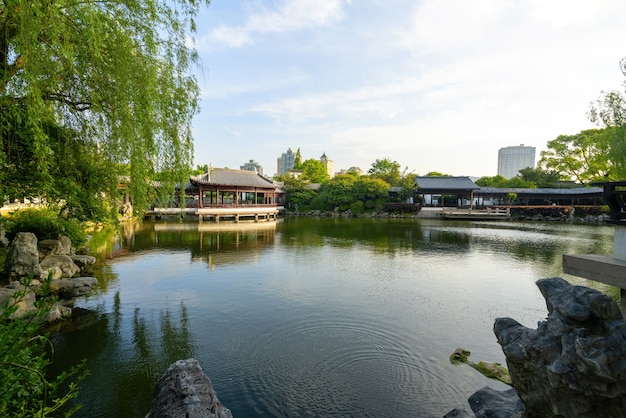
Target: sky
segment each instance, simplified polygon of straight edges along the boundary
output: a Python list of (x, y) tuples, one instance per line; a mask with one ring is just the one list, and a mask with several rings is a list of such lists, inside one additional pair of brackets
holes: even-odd
[(201, 59), (197, 77), (201, 91), (200, 113), (193, 119), (194, 164), (236, 168), (253, 159), (262, 165), (265, 175), (275, 175), (277, 158), (284, 152), (300, 148), (303, 160), (327, 155), (333, 162), (334, 172), (356, 166), (366, 172), (377, 159), (387, 158), (419, 176), (434, 171), (456, 176), (496, 176), (498, 149), (522, 144), (536, 147), (536, 161), (549, 141), (563, 134), (569, 135), (597, 127), (588, 120), (589, 105), (604, 91), (624, 90), (624, 78), (618, 63), (626, 54), (626, 1), (618, 0), (211, 0), (210, 6), (201, 8), (193, 41)]

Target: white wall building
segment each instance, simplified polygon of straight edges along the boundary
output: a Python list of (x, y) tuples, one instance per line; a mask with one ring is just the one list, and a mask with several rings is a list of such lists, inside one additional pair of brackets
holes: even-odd
[(526, 168), (535, 168), (535, 156), (536, 148), (522, 145), (516, 146), (509, 146), (498, 150), (498, 167), (497, 174), (507, 179), (510, 179), (518, 175), (519, 170)]

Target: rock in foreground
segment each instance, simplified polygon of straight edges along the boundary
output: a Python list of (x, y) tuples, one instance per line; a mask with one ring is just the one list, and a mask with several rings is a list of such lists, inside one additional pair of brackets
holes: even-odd
[(157, 383), (151, 411), (147, 414), (146, 418), (184, 418), (188, 417), (201, 418), (232, 418), (231, 411), (220, 403), (209, 379), (204, 373), (197, 359), (192, 359), (180, 360), (171, 365)]
[[(499, 392), (488, 389), (482, 389), (470, 397), (469, 402), (476, 417), (622, 417), (626, 415), (626, 324), (616, 302), (609, 296), (590, 288), (571, 285), (560, 277), (538, 280), (537, 285), (546, 300), (548, 315), (547, 319), (539, 323), (537, 329), (530, 329), (509, 318), (499, 318), (495, 320), (494, 331), (505, 355), (514, 391)], [(450, 413), (460, 414), (464, 411), (454, 410)]]

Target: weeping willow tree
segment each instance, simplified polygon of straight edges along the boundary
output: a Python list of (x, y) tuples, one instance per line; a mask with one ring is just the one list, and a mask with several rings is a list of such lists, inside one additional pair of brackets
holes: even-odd
[[(208, 4), (209, 0), (0, 0), (0, 199), (12, 191), (24, 189), (10, 185), (21, 177), (8, 175), (20, 171), (32, 183), (30, 189), (53, 195), (59, 170), (54, 165), (63, 164), (64, 158), (50, 133), (61, 129), (73, 134), (64, 136), (64, 141), (79, 141), (89, 160), (105, 166), (110, 175), (100, 188), (114, 198), (118, 175), (126, 174), (135, 210), (140, 214), (145, 209), (151, 181), (157, 171), (172, 193), (175, 181), (183, 181), (191, 164), (193, 149), (190, 127), (191, 119), (197, 112), (199, 89), (191, 70), (197, 62), (197, 53), (187, 46), (195, 30), (195, 18), (202, 4)], [(24, 157), (28, 160), (28, 173), (24, 173)]]

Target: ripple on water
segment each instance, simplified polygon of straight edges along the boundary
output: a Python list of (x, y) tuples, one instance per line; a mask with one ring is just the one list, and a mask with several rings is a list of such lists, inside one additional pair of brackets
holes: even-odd
[[(453, 397), (457, 389), (443, 378), (440, 369), (420, 346), (418, 337), (399, 333), (397, 329), (382, 322), (374, 322), (350, 318), (337, 318), (330, 322), (327, 317), (311, 315), (298, 321), (291, 321), (256, 334), (248, 342), (250, 349), (240, 368), (237, 385), (247, 411), (274, 416), (383, 416), (407, 414), (423, 416), (440, 413), (445, 406), (436, 404), (436, 399)], [(419, 403), (424, 411), (415, 411), (415, 398), (434, 401), (430, 404)], [(383, 398), (382, 393), (394, 393), (393, 398)]]

